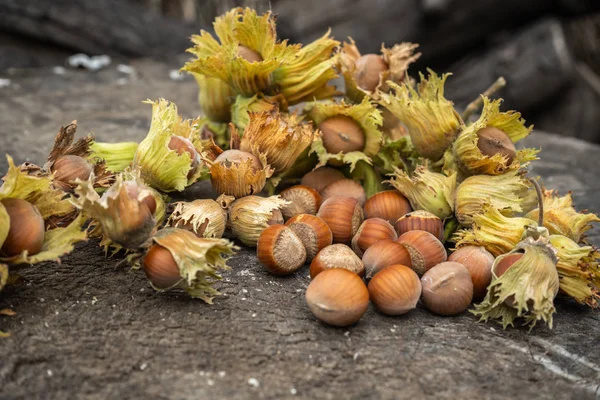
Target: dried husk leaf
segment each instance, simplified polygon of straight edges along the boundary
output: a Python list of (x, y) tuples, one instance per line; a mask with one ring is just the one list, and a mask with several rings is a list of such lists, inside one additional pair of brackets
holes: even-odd
[(560, 290), (581, 304), (585, 304), (593, 308), (598, 308), (600, 296), (598, 292), (600, 289), (600, 271), (598, 267), (598, 259), (600, 255), (593, 246), (581, 246), (572, 240), (562, 235), (551, 235), (549, 239), (550, 243), (557, 251), (558, 261), (556, 266), (560, 280)]
[(411, 166), (417, 161), (418, 155), (409, 137), (406, 136), (396, 140), (393, 140), (386, 138), (379, 152), (374, 158), (375, 164), (382, 168), (384, 173), (394, 173), (395, 168), (402, 167), (403, 170), (409, 171)]
[(134, 156), (138, 146), (138, 143), (134, 142), (123, 142), (115, 143), (97, 142), (95, 141), (90, 144), (90, 152), (88, 159), (95, 161), (100, 160), (104, 160), (107, 170), (116, 173), (124, 171), (126, 168), (130, 167), (133, 162)]
[[(147, 196), (155, 196), (150, 189), (140, 190), (137, 198), (131, 198), (128, 193), (122, 175), (119, 175), (115, 184), (101, 196), (94, 190), (89, 181), (80, 181), (75, 191), (77, 196), (72, 202), (80, 208), (85, 216), (94, 219), (95, 225), (101, 227), (101, 234), (111, 242), (128, 249), (136, 249), (144, 245), (154, 232), (156, 221), (148, 208), (140, 202)], [(154, 198), (159, 206), (159, 200)], [(157, 206), (157, 216), (160, 212)], [(93, 236), (100, 235), (98, 231)], [(105, 241), (105, 245), (110, 244)]]
[(217, 200), (207, 199), (197, 200), (190, 202), (178, 202), (173, 204), (175, 208), (167, 223), (168, 226), (176, 228), (185, 225), (190, 225), (193, 230), (197, 235), (202, 226), (204, 230), (201, 236), (208, 238), (221, 238), (225, 230), (227, 223), (227, 206), (235, 199), (231, 196), (222, 195)]
[(172, 228), (166, 228), (159, 231), (152, 237), (153, 241), (170, 251), (179, 269), (184, 290), (192, 297), (201, 299), (207, 303), (211, 304), (214, 297), (220, 294), (217, 290), (212, 287), (213, 283), (221, 278), (218, 271), (230, 269), (223, 255), (233, 255), (238, 248), (227, 239), (205, 238), (199, 238), (191, 232), (182, 229)]
[[(573, 206), (573, 200), (570, 192), (560, 198), (556, 191), (549, 190), (545, 190), (543, 194), (544, 216), (543, 224), (548, 229), (551, 234), (566, 236), (576, 242), (580, 242), (582, 240), (584, 233), (592, 228), (591, 223), (600, 221), (600, 219), (596, 214), (590, 213), (579, 213)], [(533, 219), (537, 219), (539, 214), (538, 208), (527, 213), (526, 217)]]
[(340, 69), (345, 81), (346, 95), (352, 102), (361, 102), (366, 95), (376, 100), (378, 99), (381, 92), (387, 93), (390, 89), (387, 82), (399, 83), (403, 81), (406, 75), (409, 65), (417, 60), (421, 55), (421, 53), (415, 53), (415, 49), (420, 45), (406, 42), (399, 43), (388, 49), (382, 43), (381, 52), (381, 56), (388, 66), (388, 70), (381, 73), (379, 83), (375, 91), (364, 90), (357, 85), (354, 75), (356, 70), (356, 62), (361, 56), (361, 54), (352, 38), (349, 38), (349, 42), (344, 42), (341, 49), (340, 58)]
[(349, 165), (352, 171), (355, 167), (357, 162), (361, 160), (366, 162), (372, 165), (371, 157), (377, 154), (380, 149), (382, 140), (382, 135), (380, 129), (382, 122), (382, 118), (381, 113), (368, 98), (364, 98), (362, 102), (354, 105), (345, 103), (343, 100), (339, 103), (331, 102), (315, 102), (308, 111), (309, 118), (314, 121), (316, 126), (328, 118), (336, 116), (345, 116), (354, 120), (361, 128), (365, 136), (365, 147), (360, 151), (334, 154), (328, 153), (323, 144), (322, 138), (319, 138), (312, 143), (311, 152), (317, 154), (319, 162), (315, 168), (326, 165), (329, 160), (337, 160)]
[[(513, 251), (496, 259), (492, 268), (492, 281), (488, 288), (488, 292), (482, 303), (478, 304), (473, 312), (482, 321), (498, 319), (505, 329), (508, 325), (513, 325), (516, 318), (523, 317), (526, 325), (529, 324), (532, 329), (539, 320), (542, 320), (552, 329), (552, 316), (555, 311), (553, 301), (559, 291), (559, 278), (556, 268), (557, 259), (555, 250), (548, 243), (548, 238), (542, 236), (536, 240), (529, 237), (520, 242)], [(499, 278), (495, 275), (495, 268), (505, 257), (514, 253), (523, 253), (522, 257), (517, 261)], [(511, 305), (507, 305), (507, 300)]]
[(485, 204), (489, 204), (493, 207), (497, 208), (501, 213), (508, 216), (512, 216), (516, 213), (522, 211), (521, 204), (523, 200), (521, 193), (528, 189), (528, 185), (518, 173), (518, 171), (510, 171), (500, 175), (491, 176), (489, 175), (477, 175), (469, 177), (462, 181), (457, 187), (455, 197), (455, 215), (460, 224), (467, 227), (473, 223), (474, 216), (482, 213)]
[(420, 82), (416, 90), (410, 82), (404, 82), (400, 85), (391, 82), (387, 83), (396, 94), (381, 93), (379, 103), (397, 117), (407, 128), (413, 144), (421, 156), (437, 161), (451, 144), (464, 124), (460, 116), (453, 107), (453, 103), (444, 97), (444, 87), (445, 81), (450, 74), (445, 74), (440, 77), (432, 70), (428, 70), (430, 74), (428, 80), (420, 73)]
[(275, 111), (278, 110), (287, 111), (287, 103), (283, 96), (266, 96), (260, 93), (250, 97), (237, 96), (231, 108), (231, 119), (237, 129), (243, 132), (250, 121), (249, 112)]
[(310, 124), (303, 124), (298, 116), (294, 114), (288, 115), (276, 112), (249, 112), (249, 122), (241, 139), (240, 150), (248, 152), (258, 152), (265, 155), (268, 163), (276, 173), (281, 173), (287, 170), (293, 165), (300, 154), (311, 144), (315, 137), (315, 132)]
[[(255, 170), (250, 159), (240, 163), (231, 163), (228, 165), (225, 163), (216, 163), (205, 159), (205, 162), (209, 165), (211, 181), (213, 188), (218, 194), (232, 196), (236, 198), (252, 195), (258, 193), (264, 188), (267, 179), (273, 175), (274, 170), (268, 165), (266, 155), (257, 151), (253, 152), (259, 159), (262, 166), (262, 170)], [(237, 132), (231, 134), (237, 134)]]
[(51, 176), (47, 175), (35, 176), (31, 176), (16, 167), (11, 157), (7, 155), (7, 160), (9, 167), (7, 174), (2, 178), (4, 182), (0, 188), (0, 200), (7, 198), (17, 198), (25, 200), (35, 205), (45, 221), (52, 217), (60, 217), (67, 216), (75, 211), (75, 208), (65, 196), (65, 192), (53, 188)]
[(198, 97), (200, 106), (203, 114), (213, 121), (217, 122), (228, 123), (231, 119), (231, 105), (235, 94), (227, 82), (220, 79), (196, 73), (192, 73), (199, 87), (199, 93)]
[(173, 135), (181, 136), (191, 141), (200, 153), (200, 120), (183, 120), (178, 114), (176, 105), (163, 99), (157, 101), (146, 100), (146, 104), (152, 104), (152, 119), (149, 132), (145, 139), (138, 145), (133, 162), (133, 168), (138, 169), (144, 182), (155, 189), (166, 192), (181, 191), (196, 181), (203, 174), (203, 170), (199, 165), (192, 175), (187, 177), (192, 167), (192, 160), (188, 152), (184, 152), (180, 155), (174, 150), (169, 149), (168, 144)]
[(498, 175), (510, 170), (518, 169), (525, 166), (531, 161), (536, 160), (539, 150), (530, 148), (519, 150), (515, 159), (509, 165), (507, 157), (497, 153), (491, 157), (483, 154), (477, 146), (479, 138), (476, 132), (487, 127), (494, 127), (504, 131), (514, 143), (528, 136), (534, 126), (525, 127), (525, 120), (521, 118), (521, 114), (514, 111), (500, 112), (500, 105), (503, 99), (491, 100), (483, 95), (483, 111), (478, 120), (463, 129), (453, 144), (454, 153), (462, 169), (470, 174), (481, 174)]
[(496, 208), (486, 203), (482, 208), (481, 213), (474, 216), (472, 225), (470, 229), (462, 229), (455, 233), (452, 239), (456, 244), (457, 248), (468, 246), (482, 246), (496, 257), (509, 252), (514, 249), (521, 240), (525, 231), (526, 226), (535, 226), (536, 222), (528, 218), (518, 217), (508, 217), (504, 215)]
[(443, 174), (430, 171), (426, 165), (418, 165), (415, 170), (411, 178), (405, 171), (395, 168), (392, 178), (388, 182), (409, 200), (413, 210), (425, 210), (435, 215), (443, 220), (449, 217), (453, 214), (454, 206), (453, 201), (456, 188), (456, 173), (449, 176)]
[(273, 210), (280, 209), (285, 205), (290, 203), (278, 196), (265, 197), (253, 196), (247, 196), (234, 201), (229, 208), (229, 222), (232, 233), (244, 244), (251, 247), (256, 247), (260, 235), (264, 229), (268, 226), (268, 221), (271, 219)]

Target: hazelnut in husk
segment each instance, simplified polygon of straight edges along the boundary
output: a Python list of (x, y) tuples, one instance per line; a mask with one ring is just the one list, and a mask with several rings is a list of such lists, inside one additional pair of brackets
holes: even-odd
[(357, 322), (364, 314), (368, 308), (369, 298), (369, 292), (365, 284), (357, 274), (342, 268), (334, 268), (323, 271), (314, 278), (309, 285), (306, 291), (306, 301), (310, 310), (316, 318), (330, 325), (343, 327), (351, 325)]
[(220, 293), (211, 286), (216, 280), (220, 279), (219, 271), (229, 269), (223, 256), (232, 255), (237, 248), (228, 239), (204, 238), (199, 238), (193, 233), (186, 230), (174, 228), (165, 228), (157, 232), (152, 238), (153, 244), (143, 259), (143, 268), (153, 287), (158, 290), (165, 290), (173, 288), (182, 288), (192, 297), (201, 299), (210, 304), (213, 298)]
[(35, 255), (41, 251), (44, 241), (45, 226), (44, 221), (37, 207), (23, 199), (13, 198), (5, 198), (0, 201), (5, 213), (8, 215), (8, 229), (4, 241), (0, 240), (0, 254), (9, 257), (16, 256), (26, 251), (28, 255)]
[(266, 183), (266, 179), (273, 174), (273, 170), (268, 166), (265, 155), (261, 154), (257, 157), (253, 153), (232, 149), (223, 152), (211, 163), (210, 168), (211, 182), (215, 191), (220, 194), (224, 194), (238, 198), (259, 193), (264, 187)]
[(85, 158), (74, 155), (64, 155), (59, 158), (52, 164), (51, 171), (53, 174), (54, 180), (54, 184), (61, 189), (67, 191), (72, 191), (76, 185), (75, 180), (79, 179), (83, 181), (88, 179), (93, 170), (92, 166)]
[(284, 220), (280, 210), (287, 202), (278, 196), (272, 196), (267, 198), (256, 196), (246, 196), (234, 201), (229, 208), (229, 221), (231, 230), (234, 236), (247, 246), (255, 247), (262, 231), (270, 225), (283, 224)]
[(175, 208), (167, 223), (168, 226), (178, 228), (187, 229), (193, 232), (200, 237), (208, 237), (221, 238), (225, 230), (227, 223), (227, 209), (230, 203), (234, 200), (233, 197), (222, 195), (216, 201), (211, 199), (205, 199), (195, 200), (191, 202), (180, 202), (174, 203)]
[(422, 297), (423, 303), (427, 309), (434, 313), (445, 316), (449, 316), (458, 314), (466, 310), (469, 306), (472, 300), (473, 294), (473, 284), (469, 272), (462, 264), (455, 262), (443, 262), (433, 267), (424, 274), (421, 279), (423, 290)]

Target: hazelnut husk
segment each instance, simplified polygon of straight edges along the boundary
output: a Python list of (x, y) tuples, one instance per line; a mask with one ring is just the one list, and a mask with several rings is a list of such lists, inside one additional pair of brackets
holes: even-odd
[(160, 289), (168, 289), (173, 287), (183, 280), (178, 266), (170, 251), (164, 247), (158, 244), (153, 244), (143, 258), (143, 268), (147, 277), (155, 288)]
[(238, 47), (237, 51), (237, 55), (242, 58), (251, 63), (259, 62), (263, 61), (263, 57), (260, 54), (260, 53), (246, 46), (239, 44)]
[(455, 315), (460, 313), (467, 309), (472, 300), (473, 294), (473, 284), (469, 273), (466, 267), (459, 263), (455, 262), (444, 262), (435, 266), (426, 272), (421, 279), (422, 285), (422, 297), (423, 303), (428, 310), (434, 313), (445, 316)]
[(280, 192), (280, 197), (289, 202), (290, 203), (282, 207), (281, 212), (286, 220), (300, 214), (310, 214), (315, 215), (317, 212), (321, 204), (321, 195), (314, 189), (310, 187), (301, 185), (296, 185), (284, 190)]
[(408, 201), (402, 194), (395, 190), (389, 190), (377, 193), (367, 199), (364, 205), (365, 218), (372, 218), (377, 217), (386, 220), (391, 224), (395, 224), (397, 220), (411, 211), (410, 203)]
[(447, 253), (443, 244), (432, 234), (426, 231), (416, 230), (412, 230), (400, 235), (396, 241), (405, 245), (411, 256), (412, 266), (413, 269), (420, 277), (429, 269), (438, 264), (447, 260)]
[(233, 202), (229, 208), (229, 222), (232, 234), (247, 246), (254, 247), (256, 246), (260, 235), (264, 229), (271, 225), (280, 224), (284, 224), (284, 219), (279, 208), (288, 203), (277, 196), (273, 196), (266, 198), (258, 196), (248, 196), (237, 199)]
[(506, 165), (510, 165), (516, 157), (517, 151), (513, 142), (505, 132), (493, 126), (488, 126), (477, 131), (478, 140), (477, 145), (482, 154), (491, 157), (498, 153), (507, 159)]
[(326, 167), (320, 167), (304, 175), (301, 181), (301, 185), (307, 186), (312, 188), (316, 190), (317, 192), (321, 192), (325, 187), (334, 182), (340, 180), (345, 179), (343, 173), (338, 170), (332, 168)]
[(37, 254), (41, 251), (44, 241), (45, 226), (44, 221), (37, 207), (23, 199), (13, 198), (5, 198), (0, 201), (9, 217), (10, 224), (7, 235), (4, 241), (1, 245), (0, 252), (8, 257), (17, 256), (26, 251), (29, 256)]
[(373, 276), (368, 285), (371, 300), (379, 311), (387, 315), (399, 315), (404, 314), (415, 308), (421, 295), (422, 287), (420, 279), (414, 271), (408, 267), (403, 265), (398, 264), (388, 266)]
[(366, 272), (366, 278), (369, 279), (373, 277), (377, 272), (390, 265), (399, 264), (411, 267), (412, 263), (409, 251), (403, 244), (390, 240), (381, 240), (370, 246), (365, 252), (362, 258)]
[(358, 86), (362, 89), (370, 92), (374, 92), (380, 82), (381, 74), (389, 69), (388, 65), (382, 57), (376, 54), (366, 54), (357, 59), (355, 65), (354, 78)]
[(306, 214), (299, 214), (288, 220), (285, 225), (294, 231), (303, 243), (306, 250), (308, 262), (312, 261), (319, 251), (324, 248), (331, 245), (333, 238), (332, 233), (328, 225), (320, 218), (314, 215)]
[(466, 246), (456, 250), (448, 257), (448, 261), (457, 262), (465, 266), (471, 276), (473, 287), (473, 301), (477, 302), (483, 300), (486, 294), (488, 285), (491, 283), (492, 277), (491, 269), (495, 259), (493, 255), (482, 246)]
[(384, 219), (378, 218), (369, 218), (362, 223), (352, 240), (352, 248), (358, 256), (362, 256), (365, 251), (372, 245), (381, 240), (396, 240), (398, 236), (392, 225)]
[(365, 145), (365, 134), (358, 123), (353, 119), (347, 116), (341, 115), (337, 115), (326, 119), (318, 125), (318, 129), (322, 132), (323, 145), (330, 154), (345, 153), (364, 150)]
[(275, 275), (281, 276), (290, 275), (298, 269), (305, 263), (307, 254), (303, 243), (293, 230), (283, 225), (271, 225), (262, 232), (258, 240), (257, 247), (257, 255), (258, 259), (269, 272)]
[(215, 158), (210, 167), (211, 182), (216, 192), (238, 198), (259, 193), (264, 187), (266, 183), (266, 179), (272, 175), (273, 171), (266, 163), (266, 157), (263, 155), (257, 156), (251, 153), (233, 149), (225, 151)]
[(417, 210), (408, 213), (397, 220), (394, 224), (399, 235), (401, 235), (409, 231), (416, 230), (426, 231), (432, 234), (442, 242), (444, 239), (444, 225), (442, 220), (435, 215), (427, 211), (421, 210)]
[(363, 186), (359, 183), (351, 179), (341, 179), (343, 180), (338, 180), (326, 186), (321, 192), (322, 197), (323, 201), (333, 197), (351, 197), (357, 199), (361, 206), (365, 205), (366, 198), (366, 194)]
[(305, 297), (310, 310), (316, 318), (330, 325), (343, 327), (351, 325), (357, 322), (364, 314), (368, 308), (369, 298), (369, 293), (365, 284), (357, 274), (342, 268), (334, 268), (323, 271), (312, 280), (307, 289)]
[(355, 198), (347, 197), (333, 197), (324, 201), (317, 214), (318, 217), (322, 218), (332, 231), (333, 239), (333, 243), (349, 243), (358, 230), (364, 218), (363, 210), (359, 202)]
[(335, 268), (341, 268), (346, 269), (360, 276), (364, 276), (365, 270), (364, 265), (360, 258), (347, 246), (343, 244), (334, 244), (326, 247), (319, 251), (313, 260), (310, 266), (310, 275), (312, 279), (325, 270)]
[(75, 180), (79, 179), (83, 181), (88, 180), (93, 171), (93, 167), (87, 160), (82, 157), (74, 155), (65, 155), (58, 158), (51, 166), (51, 171), (54, 177), (53, 181), (55, 186), (65, 191), (71, 192), (76, 185)]

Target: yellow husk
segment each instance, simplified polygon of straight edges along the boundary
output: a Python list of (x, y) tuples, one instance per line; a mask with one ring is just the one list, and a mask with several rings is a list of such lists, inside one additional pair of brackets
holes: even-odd
[(251, 247), (256, 247), (259, 237), (262, 232), (268, 225), (267, 223), (272, 216), (272, 212), (277, 209), (282, 209), (280, 208), (290, 203), (277, 196), (272, 196), (267, 198), (256, 196), (246, 196), (233, 202), (229, 210), (229, 220), (232, 233), (244, 244)]
[(249, 113), (252, 112), (274, 111), (278, 110), (283, 111), (287, 111), (287, 103), (280, 103), (286, 99), (281, 96), (265, 96), (262, 94), (258, 94), (250, 97), (237, 96), (232, 108), (232, 121), (236, 127), (238, 129), (243, 132), (250, 121)]
[(193, 230), (197, 235), (199, 228), (206, 223), (202, 236), (206, 238), (221, 238), (225, 230), (227, 223), (227, 214), (226, 207), (235, 199), (230, 196), (220, 196), (218, 200), (206, 199), (197, 200), (190, 202), (178, 202), (173, 204), (175, 208), (167, 223), (168, 226), (176, 228), (182, 225), (191, 225)]
[(212, 121), (224, 123), (230, 122), (231, 116), (231, 105), (235, 94), (228, 84), (222, 80), (195, 73), (192, 73), (199, 87), (199, 93), (198, 97), (200, 106), (203, 113), (206, 116)]
[(222, 279), (218, 271), (230, 269), (223, 255), (233, 255), (238, 248), (227, 239), (205, 238), (199, 238), (191, 232), (182, 229), (172, 228), (166, 228), (157, 232), (153, 237), (153, 241), (169, 250), (179, 268), (184, 285), (184, 290), (192, 297), (201, 299), (210, 304), (215, 296), (221, 294), (211, 286), (217, 280)]
[(91, 160), (101, 160), (105, 161), (106, 169), (112, 172), (122, 172), (132, 164), (138, 145), (138, 143), (134, 142), (107, 143), (105, 142), (93, 142), (90, 147), (91, 153), (88, 157)]
[(311, 124), (303, 124), (298, 116), (294, 114), (287, 115), (276, 111), (272, 112), (250, 112), (249, 117), (249, 122), (241, 139), (240, 150), (248, 152), (258, 151), (266, 156), (267, 162), (277, 174), (287, 170), (293, 165), (300, 154), (312, 143), (316, 136)]
[[(552, 234), (565, 236), (576, 242), (580, 242), (585, 232), (592, 228), (591, 223), (600, 221), (600, 219), (597, 215), (592, 213), (586, 214), (577, 212), (573, 206), (573, 201), (571, 193), (566, 194), (565, 196), (559, 197), (555, 191), (545, 190), (543, 203), (544, 207), (544, 213), (543, 224), (549, 231)], [(525, 216), (532, 219), (537, 219), (539, 214), (537, 207)]]
[(444, 98), (444, 83), (450, 74), (445, 74), (440, 77), (432, 70), (428, 70), (430, 74), (428, 80), (420, 73), (421, 80), (416, 90), (409, 81), (399, 85), (392, 82), (388, 82), (389, 87), (394, 90), (395, 94), (381, 93), (381, 98), (378, 102), (398, 118), (407, 128), (413, 144), (421, 156), (437, 161), (451, 144), (464, 124), (458, 113), (454, 110), (453, 103)]
[(509, 170), (518, 169), (526, 165), (531, 161), (537, 159), (538, 149), (524, 149), (518, 151), (515, 160), (509, 165), (508, 160), (504, 155), (496, 154), (491, 157), (482, 154), (477, 146), (478, 142), (477, 132), (486, 127), (495, 127), (505, 132), (513, 142), (523, 139), (531, 132), (533, 126), (526, 127), (520, 113), (514, 111), (500, 112), (501, 98), (493, 101), (483, 95), (483, 110), (479, 119), (463, 129), (453, 144), (454, 153), (462, 169), (470, 174), (483, 174), (496, 175), (501, 174)]
[(430, 171), (426, 165), (418, 165), (411, 178), (406, 172), (396, 167), (389, 183), (407, 198), (409, 199), (413, 210), (425, 210), (437, 216), (442, 220), (452, 216), (454, 208), (453, 198), (456, 187), (456, 173), (449, 176)]
[[(252, 160), (249, 159), (241, 163), (231, 163), (229, 166), (224, 163), (215, 163), (205, 159), (205, 162), (209, 165), (211, 181), (213, 188), (218, 194), (231, 196), (238, 198), (259, 193), (264, 188), (267, 179), (273, 175), (274, 170), (268, 165), (266, 156), (263, 153), (253, 152), (259, 159), (263, 168), (260, 170), (255, 170), (252, 165)], [(237, 130), (232, 133), (237, 135)]]
[(133, 168), (138, 169), (144, 182), (155, 189), (166, 192), (181, 191), (196, 181), (203, 173), (202, 167), (198, 166), (193, 174), (188, 178), (188, 174), (192, 168), (192, 161), (189, 153), (184, 152), (180, 155), (175, 151), (168, 148), (169, 141), (173, 135), (181, 136), (191, 141), (198, 151), (202, 150), (197, 147), (200, 143), (200, 120), (184, 120), (178, 115), (176, 105), (163, 99), (156, 101), (147, 100), (146, 104), (152, 104), (152, 119), (149, 132), (145, 139), (138, 145), (133, 162)]
[(508, 216), (512, 216), (517, 212), (522, 211), (521, 204), (523, 200), (521, 193), (527, 190), (527, 185), (523, 179), (518, 175), (518, 171), (510, 171), (500, 175), (491, 176), (487, 175), (477, 175), (466, 178), (463, 182), (459, 184), (456, 190), (455, 205), (455, 215), (460, 224), (467, 227), (473, 223), (474, 216), (483, 212), (484, 205), (489, 204), (493, 207), (497, 208), (501, 213)]

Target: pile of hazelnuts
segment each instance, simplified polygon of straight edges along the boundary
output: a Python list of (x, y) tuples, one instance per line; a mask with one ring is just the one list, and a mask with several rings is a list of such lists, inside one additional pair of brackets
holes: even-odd
[(290, 275), (309, 262), (311, 281), (306, 291), (306, 301), (311, 312), (320, 320), (335, 326), (347, 326), (355, 323), (365, 314), (370, 300), (380, 312), (392, 316), (404, 314), (415, 308), (420, 299), (425, 308), (436, 314), (447, 316), (459, 314), (467, 309), (472, 301), (482, 301), (492, 277), (493, 255), (482, 247), (472, 246), (463, 247), (449, 255), (444, 244), (444, 225), (442, 220), (429, 212), (418, 210), (413, 211), (407, 199), (396, 190), (381, 191), (367, 199), (363, 187), (334, 169), (323, 167), (306, 174), (299, 185), (283, 190), (280, 195), (291, 203), (281, 209), (286, 222), (269, 226), (261, 233), (257, 247), (257, 255), (260, 262), (274, 275)]

